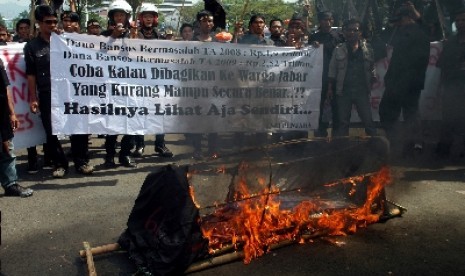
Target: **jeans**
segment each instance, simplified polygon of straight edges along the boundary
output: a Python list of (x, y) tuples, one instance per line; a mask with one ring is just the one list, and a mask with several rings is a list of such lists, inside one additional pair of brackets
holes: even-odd
[(13, 153), (14, 146), (12, 141), (9, 141), (8, 144), (9, 152), (5, 152), (1, 146), (0, 149), (0, 182), (3, 188), (7, 189), (6, 188), (16, 183), (18, 178), (16, 169), (16, 165), (15, 163), (16, 157)]

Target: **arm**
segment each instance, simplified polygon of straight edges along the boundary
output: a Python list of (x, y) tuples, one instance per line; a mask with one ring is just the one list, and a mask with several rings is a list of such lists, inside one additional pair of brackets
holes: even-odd
[(14, 132), (15, 130), (19, 128), (19, 122), (16, 116), (14, 109), (14, 103), (11, 95), (11, 91), (9, 86), (7, 86), (7, 97), (9, 113), (10, 118), (11, 126)]
[(27, 75), (28, 93), (29, 103), (30, 109), (32, 113), (36, 113), (38, 112), (39, 104), (37, 99), (36, 90), (36, 77), (33, 75)]

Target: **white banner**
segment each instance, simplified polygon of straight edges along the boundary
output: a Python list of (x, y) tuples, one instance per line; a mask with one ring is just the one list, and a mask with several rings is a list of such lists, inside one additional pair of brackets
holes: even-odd
[(2, 59), (5, 66), (10, 83), (10, 87), (15, 107), (15, 112), (20, 123), (20, 127), (16, 130), (14, 139), (13, 141), (16, 149), (26, 148), (44, 143), (46, 139), (42, 123), (39, 115), (31, 113), (29, 107), (29, 99), (27, 85), (27, 79), (25, 69), (25, 64), (23, 51), (24, 43), (10, 43), (6, 46), (0, 46), (0, 58)]
[(299, 50), (292, 48), (265, 47), (224, 43), (213, 43), (155, 40), (117, 39), (79, 34), (65, 34), (60, 36), (53, 34), (51, 42), (52, 115), (54, 134), (126, 134), (240, 132), (305, 130), (317, 127), (321, 87), (322, 61), (322, 47)]

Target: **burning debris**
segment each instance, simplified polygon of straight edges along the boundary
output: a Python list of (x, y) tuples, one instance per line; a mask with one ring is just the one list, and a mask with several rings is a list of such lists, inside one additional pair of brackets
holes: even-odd
[(354, 233), (359, 229), (386, 218), (384, 187), (392, 180), (386, 165), (388, 144), (384, 138), (350, 139), (345, 138), (328, 141), (303, 141), (279, 144), (257, 149), (186, 167), (167, 166), (147, 176), (128, 220), (127, 229), (121, 236), (118, 242), (143, 273), (175, 275), (195, 271), (241, 258), (246, 263), (280, 246), (309, 241), (317, 237), (328, 237)]

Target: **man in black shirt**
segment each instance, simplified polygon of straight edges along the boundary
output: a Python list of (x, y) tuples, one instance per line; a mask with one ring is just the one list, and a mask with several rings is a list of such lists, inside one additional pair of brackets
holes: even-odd
[[(329, 122), (327, 120), (323, 120), (323, 112), (325, 108), (325, 102), (327, 98), (328, 84), (328, 70), (333, 51), (338, 44), (343, 42), (343, 38), (337, 31), (332, 29), (334, 22), (332, 12), (326, 11), (318, 13), (319, 30), (310, 36), (309, 43), (315, 46), (323, 43), (323, 62), (322, 85), (320, 106), (319, 123), (318, 129), (314, 133), (314, 137), (327, 137), (328, 133), (327, 130), (329, 126)], [(332, 126), (333, 132), (338, 128), (338, 120), (337, 107), (335, 101), (333, 100), (329, 103), (331, 104)]]
[(35, 11), (35, 17), (39, 26), (39, 35), (26, 44), (24, 48), (24, 54), (25, 58), (29, 97), (29, 101), (31, 112), (36, 113), (40, 110), (42, 122), (45, 130), (47, 143), (51, 157), (54, 166), (53, 177), (60, 178), (64, 177), (68, 170), (69, 165), (57, 136), (52, 134), (51, 111), (51, 90), (50, 67), (50, 39), (52, 32), (56, 32), (58, 23), (57, 16), (50, 6), (44, 5), (38, 5)]
[[(386, 75), (384, 76), (385, 90), (380, 103), (379, 110), (380, 120), (388, 138), (392, 144), (397, 139), (404, 140), (403, 151), (404, 155), (412, 153), (415, 150), (421, 151), (423, 147), (421, 139), (421, 130), (419, 114), (419, 101), (421, 92), (424, 86), (426, 71), (429, 62), (430, 46), (428, 37), (424, 31), (415, 21), (416, 15), (412, 12), (411, 8), (405, 6), (400, 8), (397, 12), (397, 30), (393, 36), (391, 42), (393, 49), (392, 55)], [(397, 128), (398, 122), (401, 112), (404, 120), (401, 128)]]

